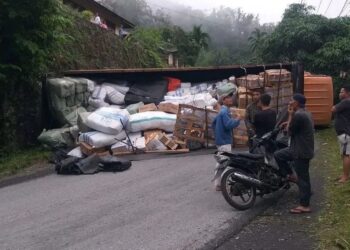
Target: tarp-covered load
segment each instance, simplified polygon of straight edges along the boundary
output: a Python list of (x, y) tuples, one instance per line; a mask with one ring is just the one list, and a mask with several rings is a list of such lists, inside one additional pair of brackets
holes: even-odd
[(128, 104), (132, 104), (140, 102), (142, 102), (146, 104), (153, 103), (157, 104), (161, 102), (163, 99), (165, 94), (166, 94), (168, 87), (168, 82), (165, 78), (164, 80), (158, 80), (139, 82), (135, 82), (131, 85), (129, 90), (126, 94), (125, 99), (125, 103)]

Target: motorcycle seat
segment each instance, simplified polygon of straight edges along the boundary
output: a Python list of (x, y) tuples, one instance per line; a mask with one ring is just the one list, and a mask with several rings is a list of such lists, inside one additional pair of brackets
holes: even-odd
[(260, 160), (264, 158), (264, 155), (260, 154), (254, 154), (247, 152), (241, 152), (237, 153), (232, 153), (231, 156), (236, 157), (242, 157), (254, 160)]

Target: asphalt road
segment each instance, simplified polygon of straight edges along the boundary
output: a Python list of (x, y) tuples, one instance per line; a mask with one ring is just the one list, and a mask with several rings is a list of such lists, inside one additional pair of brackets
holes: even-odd
[(139, 161), (135, 162), (130, 170), (120, 173), (100, 173), (95, 175), (77, 176), (67, 176), (51, 175), (14, 185), (0, 188), (0, 249), (116, 249), (120, 250), (127, 249), (212, 249), (237, 232), (255, 216), (276, 199), (268, 198), (258, 202), (254, 209), (244, 212), (236, 211), (227, 204), (221, 194), (214, 191), (210, 181), (213, 174), (214, 160), (212, 155), (194, 155), (181, 157)]

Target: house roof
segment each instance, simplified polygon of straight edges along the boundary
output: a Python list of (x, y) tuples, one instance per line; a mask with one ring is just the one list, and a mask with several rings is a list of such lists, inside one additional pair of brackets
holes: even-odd
[(94, 0), (66, 0), (63, 2), (70, 3), (91, 11), (95, 13), (99, 13), (99, 15), (111, 22), (116, 24), (117, 23), (121, 23), (126, 28), (133, 28), (135, 25), (121, 16), (112, 11)]

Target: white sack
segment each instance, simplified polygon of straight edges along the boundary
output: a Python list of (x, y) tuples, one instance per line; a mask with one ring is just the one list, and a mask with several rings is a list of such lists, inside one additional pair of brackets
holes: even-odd
[(115, 104), (120, 105), (125, 103), (125, 95), (121, 93), (112, 87), (108, 86), (104, 86), (105, 89), (107, 93), (107, 98), (109, 102)]
[(103, 133), (96, 131), (91, 131), (93, 132), (88, 132), (84, 133), (79, 136), (79, 142), (84, 142), (96, 148), (99, 148), (112, 145), (119, 141), (125, 140), (126, 136), (126, 135), (125, 131), (123, 131), (117, 135), (112, 135)]
[(90, 97), (89, 98), (88, 102), (90, 106), (91, 106), (95, 109), (102, 108), (102, 107), (106, 107), (111, 106), (103, 100), (101, 99), (97, 99)]
[[(132, 146), (138, 149), (145, 149), (146, 145), (145, 144), (145, 137), (142, 137), (141, 132), (137, 132), (135, 133), (129, 133), (128, 136), (129, 138), (127, 138), (121, 142), (118, 142), (112, 145), (111, 148), (112, 150), (116, 148), (125, 147), (126, 149), (131, 151), (132, 150)], [(130, 142), (129, 140), (130, 139)]]
[(84, 155), (81, 150), (80, 146), (79, 146), (75, 148), (68, 153), (66, 154), (69, 156), (80, 158), (84, 158)]
[(127, 110), (119, 109), (108, 107), (104, 107), (97, 110), (88, 116), (87, 121), (88, 128), (89, 127), (95, 129), (95, 130), (109, 134), (116, 135), (120, 133), (123, 129), (123, 127), (122, 122), (126, 127), (130, 116)]
[(185, 104), (193, 106), (199, 108), (204, 108), (207, 106), (213, 106), (218, 102), (208, 93), (200, 93), (202, 94), (192, 95), (187, 98), (186, 99)]
[(94, 90), (92, 94), (92, 98), (97, 99), (105, 100), (105, 99), (107, 96), (107, 92), (106, 88), (100, 85), (99, 86), (95, 86)]
[(175, 125), (177, 116), (174, 114), (169, 114), (164, 112), (158, 111), (151, 111), (147, 112), (144, 112), (131, 115), (129, 121), (128, 127), (129, 131), (134, 132), (144, 131), (146, 130), (159, 129), (164, 130), (169, 132), (173, 132), (174, 130)]
[(126, 94), (129, 90), (130, 88), (128, 87), (115, 84), (111, 83), (103, 83), (102, 86), (106, 86), (111, 87), (117, 91), (124, 95), (126, 95)]

